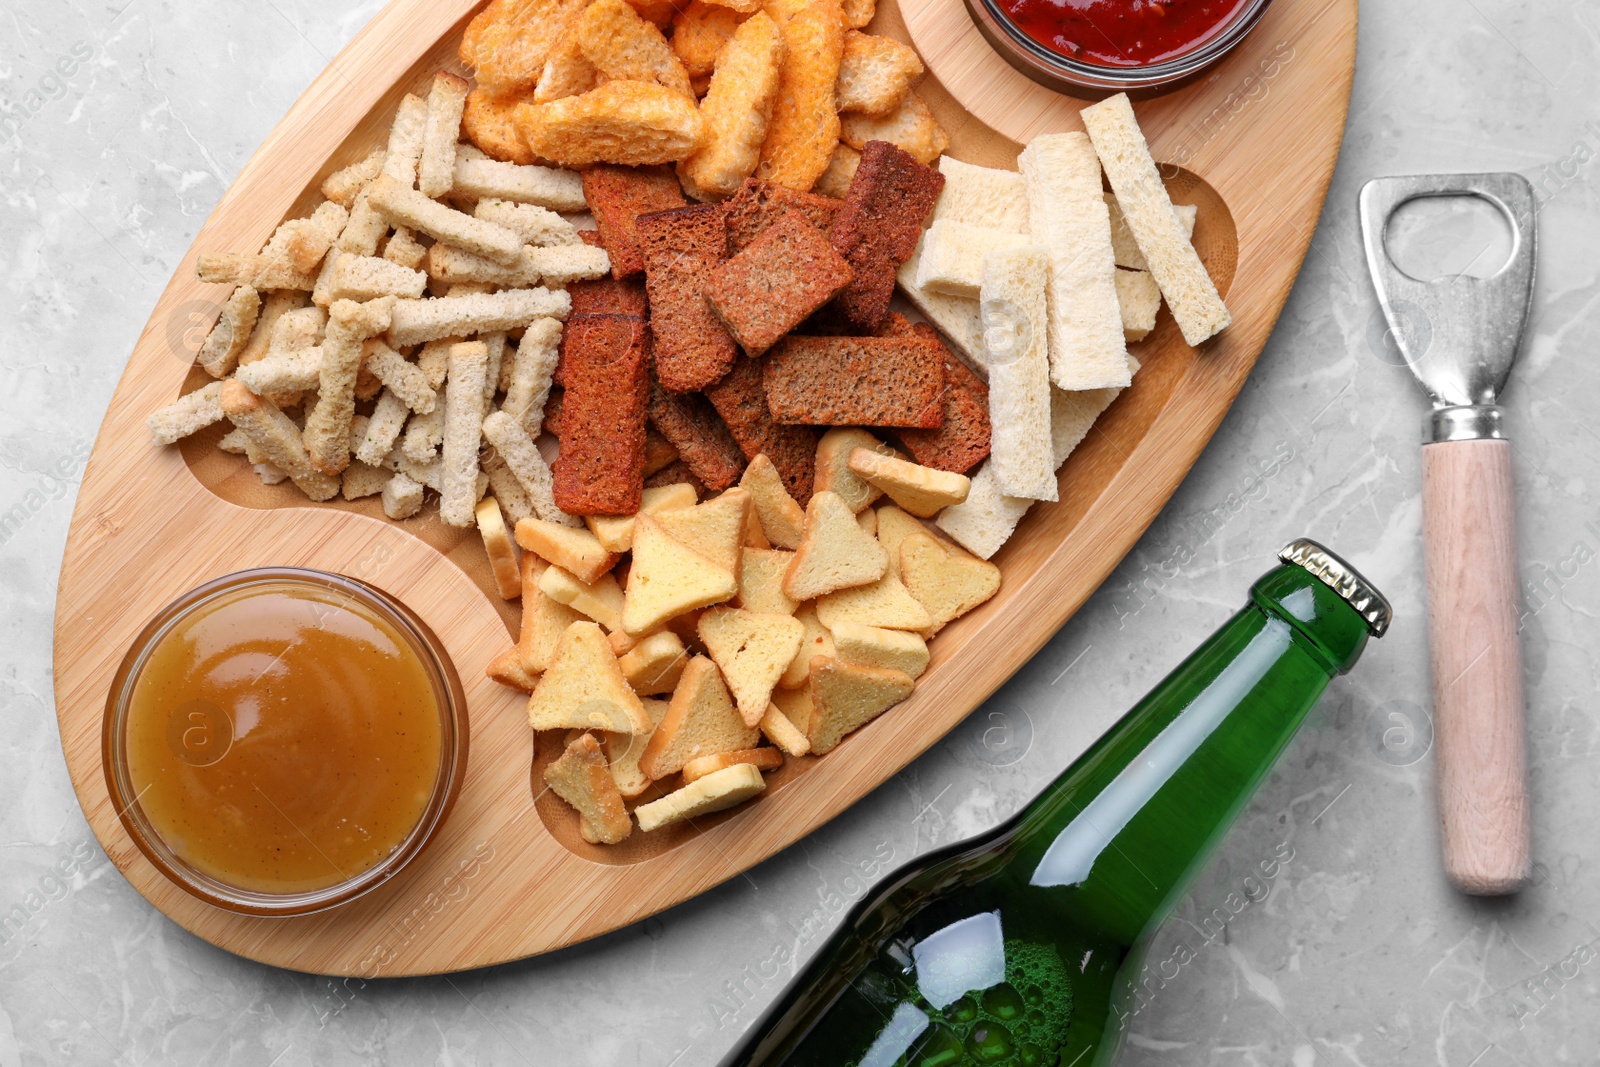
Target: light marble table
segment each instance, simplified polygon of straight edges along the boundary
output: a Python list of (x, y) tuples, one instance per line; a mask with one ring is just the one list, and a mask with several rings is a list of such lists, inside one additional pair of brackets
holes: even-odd
[[(1323, 700), (1161, 938), (1156, 958), (1185, 958), (1138, 1016), (1125, 1062), (1327, 1065), (1593, 1063), (1600, 1054), (1600, 884), (1596, 637), (1600, 637), (1600, 519), (1588, 479), (1600, 480), (1596, 425), (1600, 229), (1592, 158), (1600, 148), (1600, 4), (1524, 5), (1505, 0), (1436, 0), (1366, 7), (1345, 150), (1304, 271), (1252, 379), (1185, 485), (1105, 587), (1006, 688), (929, 753), (813, 837), (689, 904), (594, 942), (534, 960), (446, 978), (346, 984), (259, 966), (199, 942), (146, 905), (95, 847), (67, 780), (53, 715), (50, 652), (55, 580), (81, 465), (137, 332), (183, 251), (238, 169), (304, 87), (378, 7), (283, 0), (254, 4), (132, 0), (46, 4), (0, 2), (0, 545), (0, 694), (0, 1064), (713, 1064), (783, 985), (774, 955), (807, 958), (866, 884), (862, 874), (989, 827), (1011, 814), (1233, 610), (1285, 539), (1309, 533), (1348, 555), (1395, 601), (1395, 627)], [(1393, 172), (1519, 170), (1542, 190), (1540, 278), (1529, 338), (1505, 400), (1516, 453), (1538, 883), (1512, 901), (1476, 901), (1455, 894), (1440, 876), (1422, 608), (1418, 430), (1423, 403), (1404, 370), (1386, 354), (1357, 234), (1355, 196), (1364, 179)], [(1272, 857), (1287, 858), (1261, 900), (1244, 878)], [(1462, 222), (1451, 232), (1475, 249), (1483, 234)]]

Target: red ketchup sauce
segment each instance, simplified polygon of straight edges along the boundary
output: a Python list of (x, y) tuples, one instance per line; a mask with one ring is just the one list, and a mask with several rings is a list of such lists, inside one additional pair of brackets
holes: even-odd
[(1248, 0), (996, 0), (999, 7), (1025, 35), (1050, 51), (1084, 63), (1119, 68), (1139, 67), (1180, 57), (1201, 46), (1230, 22)]

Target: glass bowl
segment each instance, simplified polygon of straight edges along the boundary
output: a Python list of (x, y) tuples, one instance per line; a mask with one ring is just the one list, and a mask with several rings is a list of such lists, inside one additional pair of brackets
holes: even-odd
[(990, 45), (1017, 70), (1048, 88), (1081, 98), (1098, 99), (1124, 91), (1135, 97), (1148, 96), (1186, 84), (1233, 49), (1258, 22), (1272, 0), (1245, 0), (1233, 14), (1192, 49), (1174, 57), (1141, 65), (1112, 66), (1076, 60), (1049, 49), (1027, 35), (996, 0), (964, 0), (971, 17)]
[[(468, 748), (466, 700), (458, 674), (438, 637), (417, 614), (392, 596), (353, 578), (307, 569), (273, 566), (228, 574), (191, 590), (160, 611), (138, 636), (118, 669), (109, 694), (102, 735), (103, 769), (110, 797), (125, 829), (146, 858), (177, 886), (199, 900), (234, 913), (258, 916), (293, 916), (322, 911), (358, 897), (387, 882), (423, 852), (450, 811), (465, 776)], [(128, 738), (130, 714), (142, 675), (153, 654), (178, 625), (202, 609), (235, 595), (298, 587), (311, 597), (334, 595), (385, 622), (419, 664), (431, 687), (439, 717), (440, 739), (438, 760), (426, 801), (414, 826), (387, 855), (358, 873), (326, 887), (279, 893), (239, 887), (185, 859), (162, 835), (141, 804), (129, 766)], [(196, 762), (173, 749), (186, 762)]]

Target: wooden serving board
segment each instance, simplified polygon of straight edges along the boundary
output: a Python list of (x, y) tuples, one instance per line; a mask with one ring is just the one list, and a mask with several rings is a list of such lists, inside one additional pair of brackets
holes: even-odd
[[(220, 426), (178, 448), (153, 448), (144, 419), (197, 380), (191, 355), (228, 291), (195, 280), (196, 252), (255, 250), (282, 219), (308, 212), (323, 176), (381, 144), (399, 98), (454, 62), (456, 44), (477, 0), (393, 0), (316, 80), (239, 175), (180, 264), (133, 351), (85, 472), (61, 571), (55, 637), (56, 704), (68, 770), (89, 823), (118, 870), (162, 912), (201, 938), (254, 960), (304, 971), (371, 977), (446, 972), (536, 955), (641, 919), (716, 885), (815, 830), (942, 737), (1024, 663), (1104, 580), (1164, 505), (1214, 432), (1265, 343), (1311, 240), (1340, 145), (1354, 63), (1356, 0), (1278, 0), (1250, 37), (1202, 81), (1137, 106), (1157, 159), (1183, 162), (1169, 181), (1181, 201), (1200, 204), (1196, 243), (1229, 299), (1234, 325), (1198, 352), (1185, 348), (1165, 309), (1153, 334), (1134, 349), (1144, 368), (1063, 469), (1061, 502), (1035, 507), (997, 558), (1005, 577), (999, 595), (932, 641), (933, 663), (909, 699), (822, 759), (790, 760), (759, 799), (729, 813), (610, 849), (583, 844), (559, 801), (534, 799), (524, 697), (485, 679), (484, 666), (508, 645), (518, 610), (495, 597), (477, 535), (446, 529), (432, 516), (391, 524), (372, 502), (313, 506), (288, 487), (263, 487), (240, 458), (215, 452)], [(240, 918), (197, 902), (166, 881), (130, 842), (102, 780), (101, 729), (112, 675), (136, 634), (155, 611), (200, 582), (262, 564), (304, 566), (361, 577), (408, 602), (444, 640), (466, 686), (471, 724), (470, 770), (456, 806), (428, 852), (383, 888), (324, 914), (288, 919)], [(958, 0), (882, 0), (875, 29), (910, 40), (903, 17), (916, 28), (932, 73), (919, 87), (952, 135), (950, 154), (973, 163), (1012, 166), (1019, 147), (961, 108), (939, 77), (978, 114), (1016, 136), (1077, 126), (1077, 102), (1045, 92), (971, 45), (975, 35)]]

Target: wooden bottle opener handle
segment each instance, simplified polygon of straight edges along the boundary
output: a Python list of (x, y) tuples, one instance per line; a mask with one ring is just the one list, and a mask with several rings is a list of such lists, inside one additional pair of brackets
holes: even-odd
[(1445, 866), (1450, 879), (1464, 892), (1479, 896), (1513, 893), (1528, 881), (1531, 869), (1529, 810), (1510, 445), (1502, 439), (1433, 442), (1423, 447), (1424, 534), (1437, 761)]

